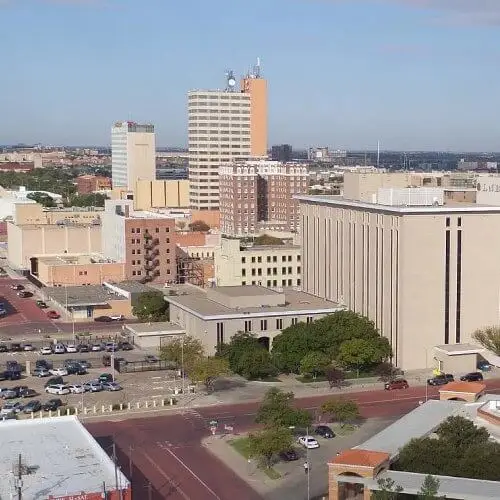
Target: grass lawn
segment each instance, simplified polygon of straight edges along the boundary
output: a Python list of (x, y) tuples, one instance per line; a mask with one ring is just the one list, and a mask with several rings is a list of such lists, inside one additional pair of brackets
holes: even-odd
[[(238, 438), (227, 442), (241, 455), (246, 459), (250, 458), (249, 441), (247, 437)], [(281, 475), (272, 467), (268, 468), (264, 468), (260, 466), (258, 467), (271, 479), (275, 480), (281, 478)]]
[(355, 431), (356, 431), (358, 427), (354, 425), (350, 424), (345, 424), (343, 427), (339, 424), (334, 424), (330, 425), (335, 434), (339, 436), (345, 436), (351, 434)]

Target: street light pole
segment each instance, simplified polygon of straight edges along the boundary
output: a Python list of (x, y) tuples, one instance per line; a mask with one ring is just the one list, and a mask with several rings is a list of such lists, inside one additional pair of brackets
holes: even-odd
[(181, 339), (181, 379), (182, 394), (184, 394), (185, 385), (184, 374), (184, 336), (182, 336)]
[[(425, 358), (426, 372), (426, 376), (427, 378), (428, 362), (428, 353), (427, 348), (424, 348), (425, 352)], [(425, 400), (427, 403), (428, 399), (428, 384), (426, 379), (425, 381)]]
[[(310, 478), (311, 468), (309, 462), (309, 448), (310, 447), (306, 446), (306, 453), (307, 473), (307, 500), (310, 500)], [(307, 426), (306, 436), (309, 436), (309, 429)]]

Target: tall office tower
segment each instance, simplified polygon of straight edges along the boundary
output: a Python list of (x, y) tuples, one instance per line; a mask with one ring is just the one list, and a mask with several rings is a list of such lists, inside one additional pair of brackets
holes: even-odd
[(272, 146), (271, 151), (271, 158), (273, 161), (288, 162), (292, 160), (292, 149), (291, 145), (287, 144), (278, 145)]
[(156, 155), (154, 126), (150, 124), (138, 124), (134, 122), (126, 121), (124, 122), (116, 122), (112, 128), (112, 180), (113, 188), (122, 187), (133, 191), (137, 179), (151, 180), (155, 180), (156, 176)]
[(263, 230), (278, 231), (297, 231), (299, 227), (300, 216), (299, 205), (294, 196), (307, 193), (308, 185), (308, 174), (306, 165), (291, 163), (289, 164), (264, 160), (259, 161), (246, 161), (232, 164), (220, 168), (220, 212), (221, 232), (226, 235), (241, 236), (255, 234)]
[(237, 84), (232, 72), (227, 73), (227, 85), (225, 90), (192, 91), (188, 93), (189, 137), (189, 163), (190, 201), (193, 208), (204, 210), (219, 210), (219, 167), (230, 164), (237, 159), (245, 159), (253, 157), (265, 157), (267, 153), (267, 83), (260, 75), (259, 63), (252, 73), (242, 79), (240, 92), (236, 89)]

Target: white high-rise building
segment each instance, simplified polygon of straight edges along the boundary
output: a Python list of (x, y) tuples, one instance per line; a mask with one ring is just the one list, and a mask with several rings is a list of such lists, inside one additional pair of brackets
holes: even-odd
[(116, 122), (112, 128), (112, 180), (113, 188), (122, 187), (133, 191), (137, 179), (152, 180), (156, 180), (156, 152), (154, 126), (150, 124), (139, 124), (132, 121)]

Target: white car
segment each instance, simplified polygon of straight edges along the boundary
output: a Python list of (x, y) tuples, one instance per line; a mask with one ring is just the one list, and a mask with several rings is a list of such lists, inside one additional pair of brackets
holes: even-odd
[(85, 389), (83, 385), (79, 384), (71, 384), (67, 386), (71, 393), (74, 394), (80, 394), (85, 393)]
[(52, 384), (54, 385), (50, 385), (45, 388), (45, 391), (50, 394), (63, 395), (70, 394), (70, 390), (67, 385), (61, 384)]
[(114, 321), (120, 321), (124, 320), (124, 316), (120, 314), (115, 314), (110, 316), (110, 318)]
[(102, 349), (102, 348), (101, 344), (93, 344), (91, 347), (91, 351), (94, 352), (101, 351)]
[(23, 349), (25, 351), (33, 351), (35, 350), (32, 344), (24, 344)]
[(67, 345), (66, 346), (66, 352), (69, 353), (74, 353), (78, 352), (78, 351), (77, 347), (73, 344), (69, 344)]
[(51, 347), (42, 347), (40, 350), (40, 354), (43, 355), (50, 355), (52, 354), (52, 350)]
[(50, 374), (56, 376), (64, 376), (68, 375), (68, 371), (64, 368), (60, 367), (62, 368), (53, 368), (49, 370)]
[(59, 343), (54, 345), (54, 353), (57, 354), (64, 354), (66, 351), (66, 349), (64, 345)]
[(298, 442), (300, 444), (304, 447), (308, 449), (314, 449), (319, 448), (319, 444), (317, 440), (311, 436), (303, 436), (299, 437)]

